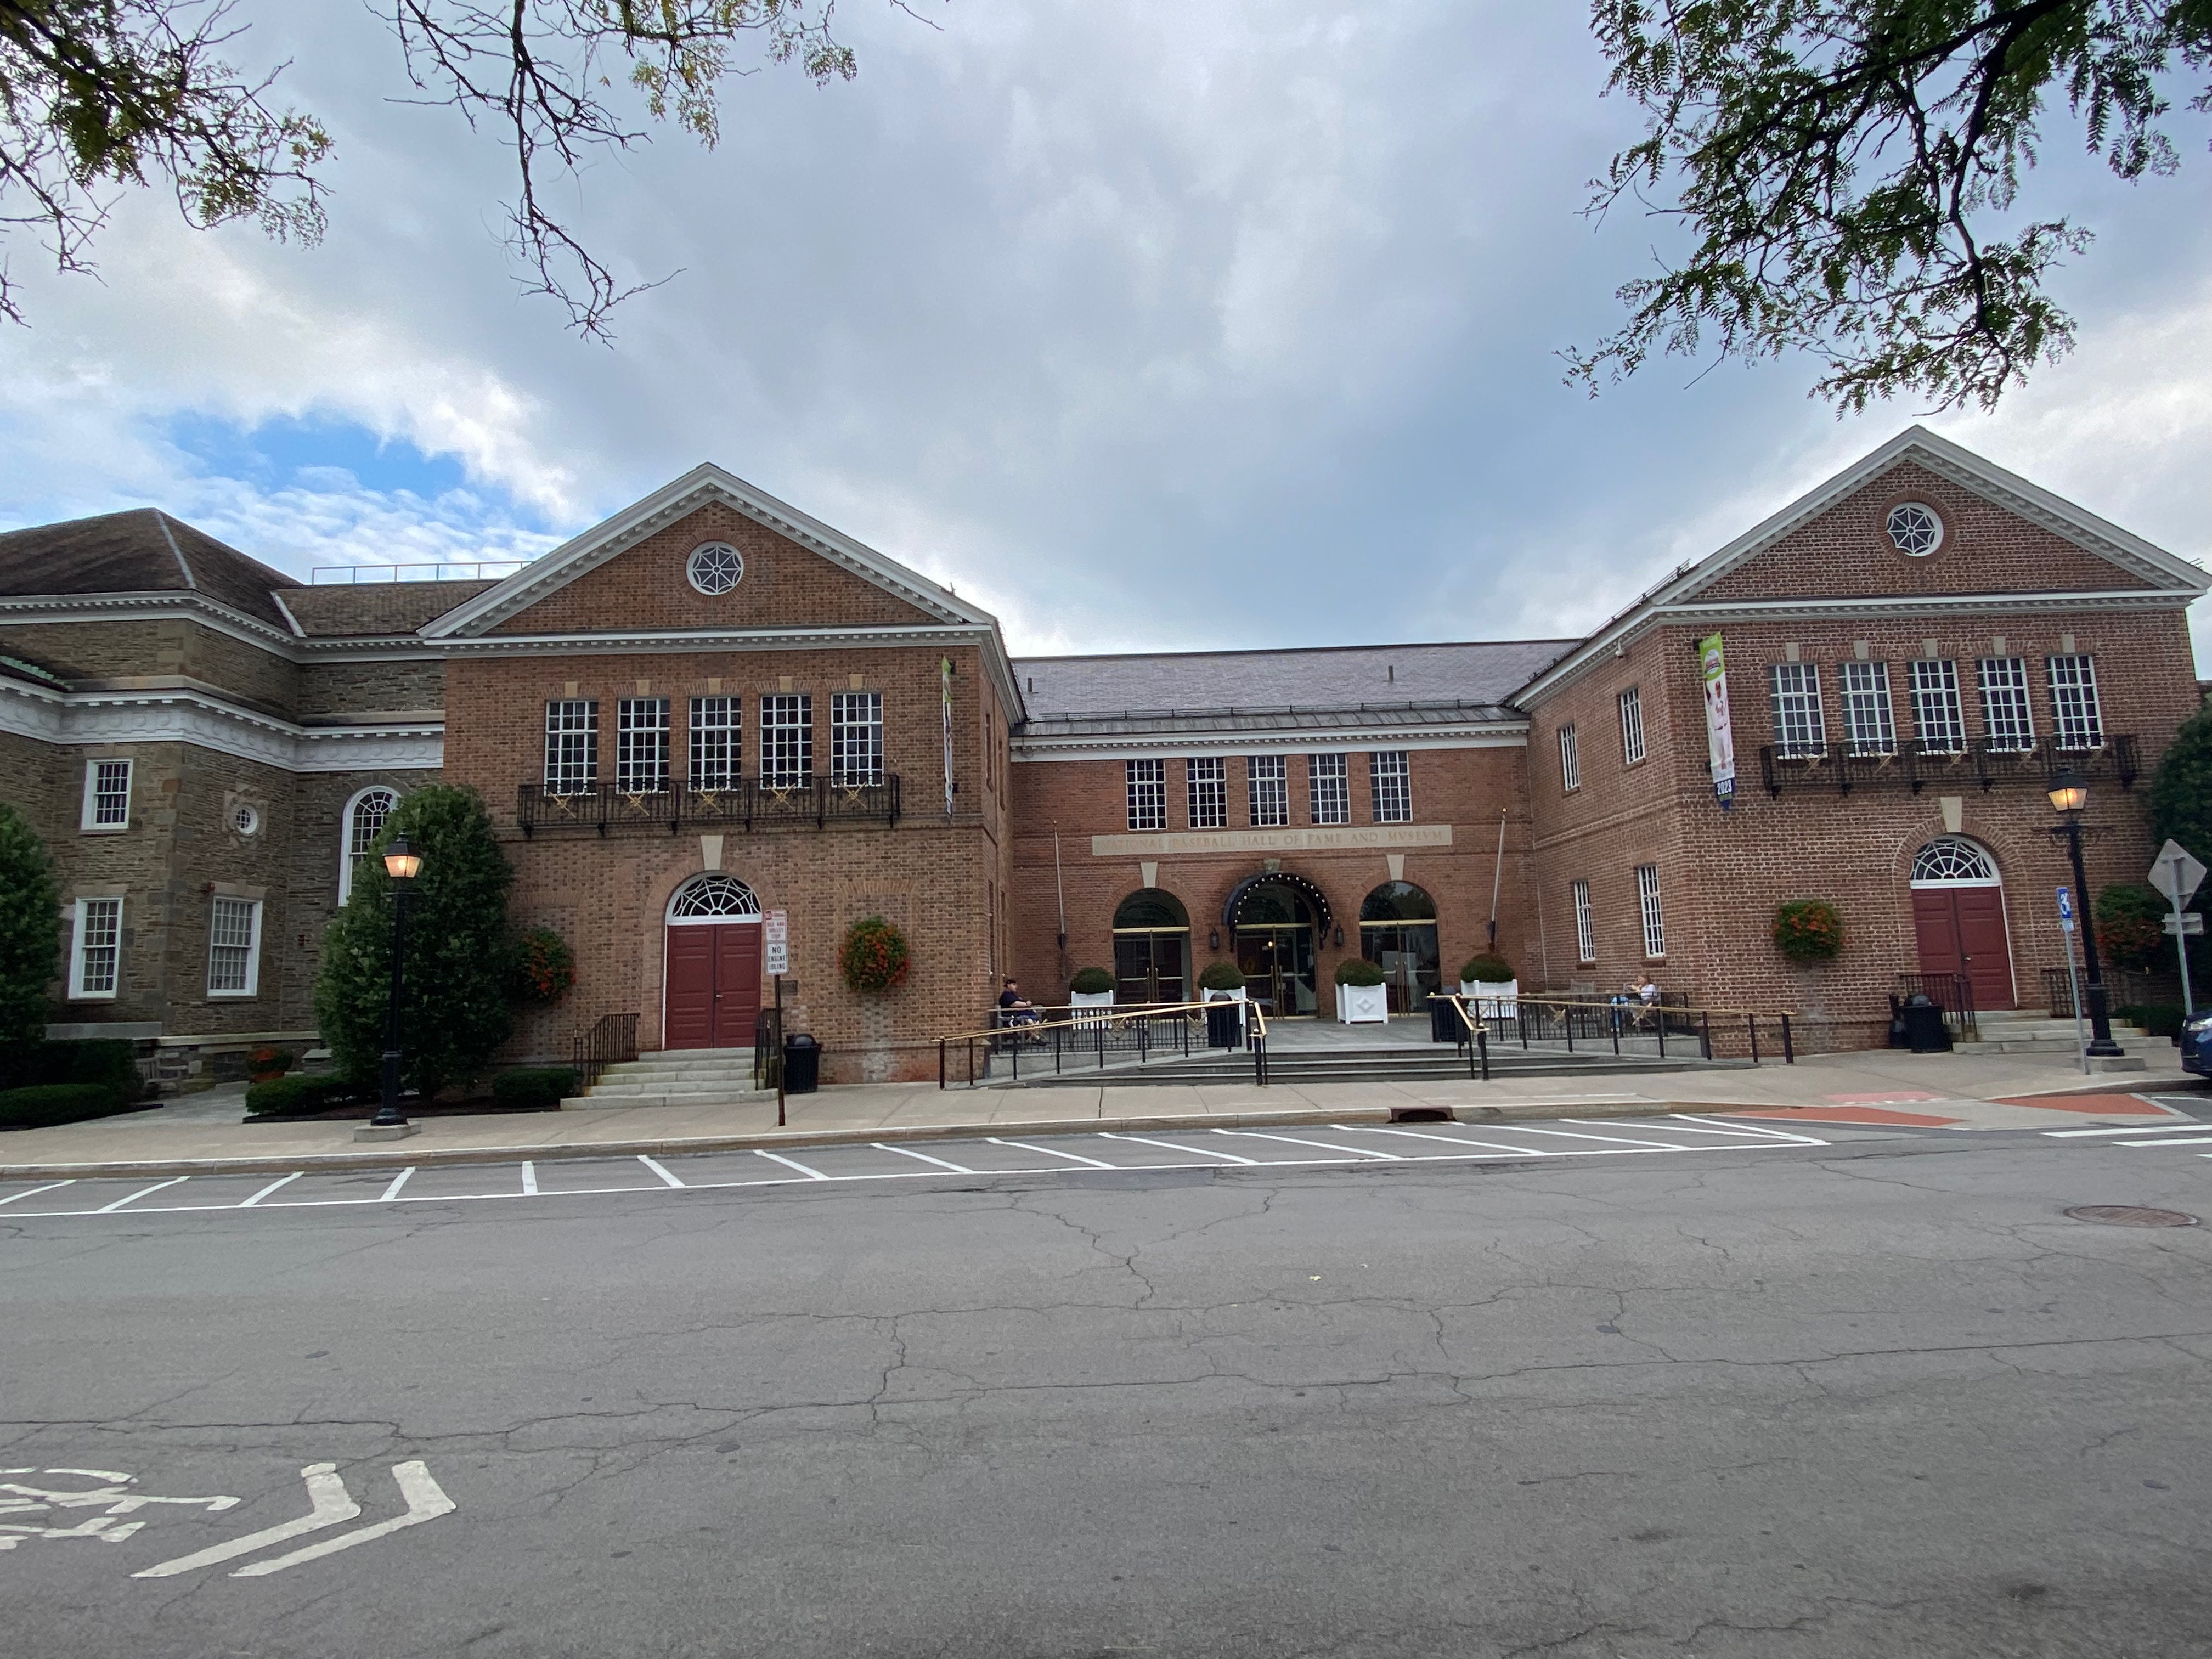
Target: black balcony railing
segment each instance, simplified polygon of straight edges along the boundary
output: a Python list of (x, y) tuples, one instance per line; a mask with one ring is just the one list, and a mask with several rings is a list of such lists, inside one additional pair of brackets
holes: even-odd
[(631, 793), (605, 788), (588, 793), (556, 794), (538, 785), (521, 785), (518, 793), (518, 821), (526, 837), (543, 832), (588, 830), (601, 835), (659, 830), (674, 834), (687, 827), (752, 831), (783, 829), (822, 829), (842, 823), (896, 824), (900, 810), (900, 779), (887, 775), (880, 783), (848, 784), (815, 776), (783, 787), (746, 778), (715, 790), (684, 788)]
[(2114, 735), (2095, 748), (2063, 748), (2046, 739), (2023, 748), (1994, 747), (1984, 738), (1956, 750), (1927, 750), (1906, 744), (1890, 753), (1863, 751), (1839, 745), (1814, 748), (1769, 745), (1760, 749), (1761, 782), (1777, 798), (1786, 789), (1848, 794), (1857, 789), (1903, 788), (1916, 793), (1927, 787), (1956, 790), (2027, 785), (2044, 789), (2054, 774), (2066, 768), (2089, 781), (2111, 781), (2127, 789), (2138, 777), (2136, 738), (2131, 735)]

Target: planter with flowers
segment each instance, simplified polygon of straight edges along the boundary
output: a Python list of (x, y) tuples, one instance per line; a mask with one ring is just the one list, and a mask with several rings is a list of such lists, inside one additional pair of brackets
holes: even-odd
[(1840, 915), (1832, 903), (1819, 898), (1788, 902), (1778, 907), (1772, 931), (1773, 942), (1779, 951), (1794, 964), (1808, 966), (1832, 961), (1842, 951), (1844, 935)]

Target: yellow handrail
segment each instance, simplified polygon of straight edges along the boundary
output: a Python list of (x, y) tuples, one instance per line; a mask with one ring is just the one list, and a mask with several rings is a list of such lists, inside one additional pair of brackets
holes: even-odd
[(1115, 1020), (1131, 1020), (1176, 1013), (1203, 1012), (1211, 1005), (1203, 1003), (1181, 1003), (1119, 1010), (1101, 1006), (1066, 1020), (1026, 1022), (1005, 1024), (980, 1030), (942, 1036), (936, 1041), (950, 1042), (1002, 1036), (1010, 1032), (1035, 1033), (1056, 1030), (1093, 1030), (1103, 1024), (1110, 1025)]

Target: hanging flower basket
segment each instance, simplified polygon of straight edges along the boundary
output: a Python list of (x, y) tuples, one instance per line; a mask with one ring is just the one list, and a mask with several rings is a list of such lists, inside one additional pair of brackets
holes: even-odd
[(848, 988), (858, 992), (884, 992), (902, 984), (909, 969), (909, 946), (899, 929), (878, 915), (857, 921), (849, 931), (839, 953), (839, 968)]
[(1791, 962), (1807, 965), (1832, 960), (1840, 953), (1844, 940), (1843, 923), (1834, 906), (1823, 899), (1791, 901), (1778, 907), (1772, 935), (1777, 948)]
[(526, 931), (516, 944), (514, 961), (514, 988), (518, 1000), (542, 1005), (553, 1003), (572, 988), (575, 973), (573, 955), (566, 942), (552, 928), (538, 927)]

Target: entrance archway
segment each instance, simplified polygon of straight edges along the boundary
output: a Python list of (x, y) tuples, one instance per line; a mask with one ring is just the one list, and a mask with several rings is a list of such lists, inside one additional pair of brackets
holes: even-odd
[(1434, 899), (1420, 886), (1395, 880), (1372, 890), (1363, 902), (1360, 916), (1361, 948), (1364, 957), (1383, 969), (1391, 1012), (1417, 1012), (1426, 1006), (1425, 999), (1441, 989), (1440, 951)]
[(1984, 848), (1964, 836), (1944, 836), (1928, 842), (1915, 854), (1910, 879), (1920, 971), (1924, 975), (1961, 975), (1968, 981), (1978, 1010), (2008, 1010), (2018, 1006), (2001, 878), (1993, 858)]
[(1117, 908), (1113, 923), (1116, 1004), (1123, 1006), (1181, 1003), (1188, 1000), (1188, 969), (1190, 933), (1188, 914), (1181, 902), (1165, 890), (1151, 887), (1130, 894)]
[(1278, 872), (1246, 878), (1233, 890), (1224, 907), (1224, 921), (1232, 928), (1237, 963), (1248, 981), (1248, 995), (1266, 1004), (1273, 1016), (1313, 1016), (1319, 1011), (1316, 970), (1318, 930), (1328, 926), (1330, 908), (1318, 886), (1303, 878)]
[(724, 1048), (751, 1046), (759, 1007), (762, 957), (761, 910), (756, 895), (744, 882), (716, 872), (691, 877), (672, 896), (665, 921), (664, 1045), (667, 1048)]

